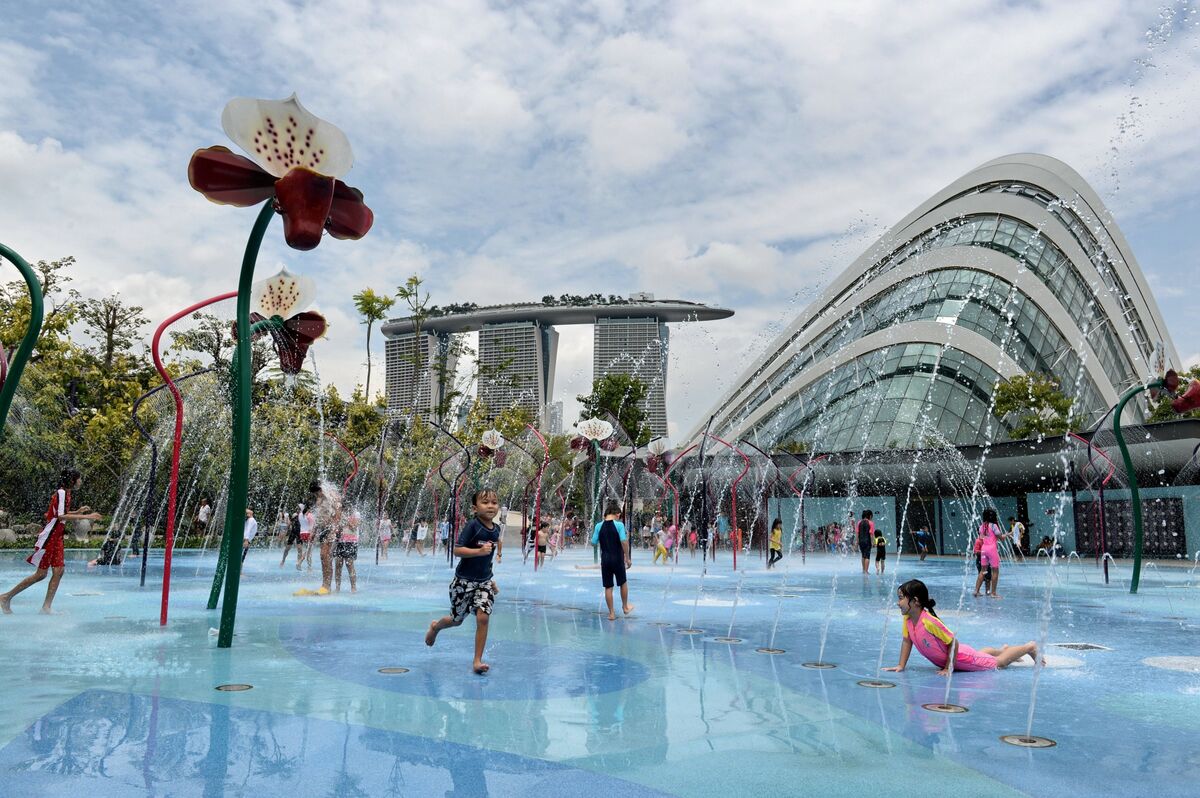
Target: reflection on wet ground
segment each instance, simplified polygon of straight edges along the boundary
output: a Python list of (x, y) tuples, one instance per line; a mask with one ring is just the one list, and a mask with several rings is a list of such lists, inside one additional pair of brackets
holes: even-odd
[[(213, 558), (179, 553), (170, 626), (158, 628), (156, 573), (139, 590), (135, 569), (88, 569), (72, 558), (52, 618), (35, 615), (41, 596), (23, 594), (0, 622), (0, 661), (9, 689), (0, 711), (0, 794), (25, 795), (581, 795), (895, 795), (904, 778), (969, 795), (1191, 794), (1200, 759), (1200, 594), (1185, 569), (1162, 569), (1164, 581), (1130, 597), (1117, 579), (1110, 588), (1037, 563), (1004, 568), (1001, 600), (972, 599), (961, 560), (899, 561), (883, 578), (858, 574), (858, 562), (816, 555), (768, 573), (755, 555), (738, 559), (746, 573), (734, 575), (727, 557), (699, 579), (703, 561), (684, 556), (675, 570), (638, 561), (630, 573), (634, 616), (607, 622), (590, 550), (569, 552), (537, 573), (514, 557), (496, 572), (501, 587), (486, 655), (494, 670), (482, 678), (470, 673), (473, 622), (446, 631), (432, 650), (421, 640), (430, 619), (445, 612), (448, 567), (443, 559), (394, 556), (379, 566), (361, 562), (359, 594), (293, 598), (311, 579), (256, 549), (247, 562), (234, 649), (218, 650), (210, 631), (220, 616), (204, 609)], [(949, 628), (974, 647), (1038, 639), (1045, 623), (1048, 647), (1048, 667), (955, 675), (950, 685), (917, 657), (901, 675), (878, 672), (898, 656), (900, 627), (893, 603), (894, 585), (913, 576), (927, 581)], [(999, 737), (1027, 732), (1057, 741), (1057, 747), (1031, 751), (1004, 744)], [(0, 558), (0, 582), (14, 582), (26, 572), (19, 554)], [(937, 715), (922, 704), (960, 704), (966, 713)], [(894, 681), (894, 689), (870, 689), (859, 681)], [(251, 685), (241, 692), (217, 692), (223, 684)], [(1028, 722), (1035, 676), (1038, 684), (1032, 727)], [(836, 668), (805, 668), (818, 658)]]

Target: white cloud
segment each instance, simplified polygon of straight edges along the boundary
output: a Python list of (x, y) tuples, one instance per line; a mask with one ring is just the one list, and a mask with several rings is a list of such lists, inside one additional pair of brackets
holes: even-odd
[[(0, 34), (0, 212), (3, 240), (31, 259), (77, 256), (77, 286), (88, 292), (117, 290), (157, 320), (193, 300), (232, 288), (253, 212), (208, 204), (187, 186), (184, 167), (193, 149), (221, 142), (220, 107), (231, 95), (281, 97), (296, 89), (310, 108), (347, 130), (359, 160), (349, 178), (376, 212), (376, 228), (361, 242), (328, 241), (312, 253), (289, 252), (273, 229), (260, 261), (316, 275), (334, 332), (316, 348), (323, 374), (348, 390), (363, 374), (362, 334), (349, 297), (366, 286), (390, 292), (411, 273), (421, 273), (434, 303), (518, 301), (548, 294), (634, 291), (735, 306), (729, 321), (674, 327), (668, 406), (675, 426), (695, 424), (751, 355), (881, 232), (931, 194), (977, 164), (1010, 151), (1042, 151), (1066, 160), (1099, 190), (1128, 234), (1149, 228), (1164, 206), (1198, 200), (1200, 89), (1196, 17), (1125, 0), (1079, 4), (947, 3), (732, 4), (710, 0), (654, 8), (612, 0), (574, 4), (339, 0), (325, 3), (217, 1), (119, 16), (96, 7), (49, 15), (32, 8), (16, 12)], [(563, 328), (557, 394), (569, 402), (591, 382), (590, 331)], [(1146, 268), (1165, 308), (1195, 265), (1178, 258)], [(1176, 311), (1167, 317), (1182, 342), (1190, 315)]]

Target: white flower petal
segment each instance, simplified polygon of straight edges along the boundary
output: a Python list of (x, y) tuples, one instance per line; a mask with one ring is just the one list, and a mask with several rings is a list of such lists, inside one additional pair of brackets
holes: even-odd
[(502, 433), (495, 429), (491, 429), (484, 432), (481, 437), (481, 444), (491, 450), (497, 450), (503, 447), (505, 442)]
[(251, 297), (251, 305), (253, 310), (268, 318), (277, 315), (286, 319), (307, 308), (315, 298), (315, 282), (310, 278), (290, 273), (286, 268), (282, 268), (277, 274), (255, 283), (252, 288)]
[(591, 418), (583, 421), (578, 424), (577, 428), (580, 434), (589, 439), (595, 441), (602, 441), (610, 437), (614, 431), (612, 424), (607, 421), (596, 418)]
[(270, 174), (282, 178), (292, 167), (303, 167), (326, 176), (340, 178), (349, 171), (353, 163), (353, 155), (348, 139), (341, 130), (307, 111), (294, 94), (285, 100), (278, 101), (236, 98), (227, 104), (222, 114), (222, 127), (231, 140), (246, 152), (249, 157)]
[(660, 437), (649, 442), (648, 449), (651, 453), (659, 457), (669, 449), (669, 443), (666, 438)]

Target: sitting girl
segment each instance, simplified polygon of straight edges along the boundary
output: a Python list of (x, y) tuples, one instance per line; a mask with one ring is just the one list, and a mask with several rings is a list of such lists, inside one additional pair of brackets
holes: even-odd
[(934, 613), (935, 601), (929, 597), (926, 585), (915, 578), (898, 587), (898, 606), (903, 615), (903, 639), (898, 666), (882, 669), (893, 672), (904, 671), (914, 644), (923, 656), (939, 668), (938, 675), (947, 676), (953, 671), (980, 671), (1004, 668), (1027, 655), (1036, 662), (1038, 657), (1037, 647), (1032, 641), (1022, 645), (1006, 645), (999, 648), (990, 647), (977, 650), (959, 642)]

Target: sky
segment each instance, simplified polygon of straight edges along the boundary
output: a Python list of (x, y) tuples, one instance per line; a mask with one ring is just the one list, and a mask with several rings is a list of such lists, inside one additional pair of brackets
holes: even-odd
[[(306, 107), (348, 134), (356, 161), (345, 182), (362, 190), (376, 217), (371, 233), (359, 242), (327, 239), (311, 253), (289, 250), (276, 226), (267, 237), (256, 274), (263, 277), (283, 266), (316, 279), (331, 333), (314, 347), (322, 376), (346, 392), (365, 377), (364, 334), (350, 296), (366, 287), (390, 294), (413, 273), (421, 276), (434, 304), (537, 301), (542, 295), (645, 292), (733, 308), (727, 321), (673, 325), (667, 398), (672, 437), (696, 425), (754, 356), (868, 246), (915, 206), (975, 166), (1006, 153), (1039, 151), (1067, 162), (1097, 190), (1126, 236), (1149, 281), (1185, 365), (1200, 362), (1194, 294), (1200, 243), (1194, 232), (1200, 207), (1200, 2), (995, 2), (990, 0), (778, 2), (572, 0), (568, 2), (208, 0), (197, 4), (123, 2), (0, 2), (0, 239), (31, 261), (76, 256), (75, 287), (96, 297), (117, 290), (125, 301), (143, 306), (153, 323), (201, 298), (232, 290), (255, 211), (211, 204), (187, 185), (186, 166), (194, 149), (228, 142), (220, 127), (221, 108), (234, 96), (279, 99), (296, 92)], [(567, 422), (577, 419), (576, 395), (590, 390), (592, 333), (585, 327), (562, 327), (555, 397), (565, 401)], [(375, 334), (373, 388), (382, 388), (382, 338)]]

